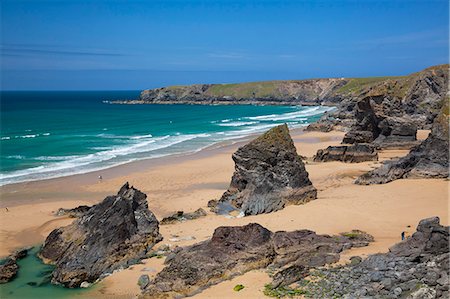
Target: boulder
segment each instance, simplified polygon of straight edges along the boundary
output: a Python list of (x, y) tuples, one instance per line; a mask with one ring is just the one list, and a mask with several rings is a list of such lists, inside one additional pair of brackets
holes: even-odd
[(84, 282), (92, 283), (117, 269), (125, 268), (145, 257), (154, 244), (162, 240), (159, 230), (158, 222), (154, 215), (148, 208), (146, 195), (126, 183), (115, 196), (108, 196), (101, 202), (90, 209), (70, 225), (53, 230), (46, 239), (42, 249), (39, 254), (44, 261), (56, 265), (52, 275), (52, 282), (62, 284), (67, 287), (78, 287)]
[(297, 278), (305, 276), (311, 267), (320, 266), (337, 261), (342, 250), (355, 246), (362, 246), (359, 240), (356, 244), (349, 238), (342, 236), (336, 236), (318, 235), (311, 231), (305, 230), (290, 232), (272, 232), (258, 224), (252, 223), (244, 226), (226, 227), (220, 227), (216, 229), (211, 239), (197, 244), (176, 250), (166, 258), (166, 266), (144, 290), (142, 298), (177, 298), (191, 296), (210, 286), (243, 274), (248, 271), (267, 267), (276, 272), (274, 276), (274, 285), (288, 285)]
[(190, 296), (199, 292), (205, 288), (244, 273), (250, 270), (267, 267), (273, 259), (274, 251), (271, 242), (272, 233), (258, 224), (253, 223), (242, 227), (220, 227), (216, 229), (211, 239), (180, 250), (166, 260), (167, 265), (155, 278), (144, 291), (144, 298), (169, 298)]
[(448, 151), (449, 145), (449, 134), (448, 101), (445, 101), (440, 114), (435, 120), (430, 134), (427, 139), (423, 141), (420, 145), (412, 149), (408, 155), (396, 161), (390, 161), (378, 168), (362, 175), (354, 183), (363, 185), (387, 183), (394, 180), (404, 178), (447, 178), (449, 174), (449, 155)]
[(318, 150), (314, 158), (314, 162), (318, 162), (339, 161), (344, 162), (355, 163), (367, 161), (378, 161), (378, 153), (375, 147), (369, 144), (355, 144), (353, 145), (330, 146), (325, 149)]
[(245, 215), (253, 215), (273, 212), (281, 209), (290, 204), (302, 204), (315, 199), (317, 195), (317, 191), (309, 179), (304, 164), (298, 154), (289, 133), (288, 126), (284, 124), (273, 128), (259, 137), (237, 150), (232, 157), (235, 163), (235, 170), (229, 187), (217, 203), (217, 210), (221, 210), (220, 205), (229, 206), (240, 211)]

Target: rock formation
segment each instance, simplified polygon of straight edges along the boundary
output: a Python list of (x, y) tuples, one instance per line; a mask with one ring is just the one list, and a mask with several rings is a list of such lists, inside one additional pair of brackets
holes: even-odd
[(17, 261), (27, 256), (29, 249), (30, 248), (25, 248), (27, 249), (22, 249), (17, 251), (11, 255), (1, 262), (0, 267), (0, 284), (6, 283), (14, 279), (16, 276), (19, 270), (19, 265), (18, 267)]
[(84, 282), (91, 283), (117, 269), (126, 267), (145, 257), (154, 244), (162, 240), (159, 230), (158, 221), (148, 207), (145, 194), (125, 183), (116, 196), (108, 196), (100, 203), (94, 206), (68, 226), (53, 230), (46, 239), (40, 254), (44, 261), (54, 264), (56, 267), (52, 274), (52, 282), (62, 284), (67, 287), (78, 287)]
[(308, 297), (317, 298), (413, 298), (421, 299), (426, 298), (449, 298), (449, 227), (444, 227), (439, 224), (439, 218), (435, 217), (420, 221), (416, 231), (412, 236), (390, 248), (389, 253), (371, 255), (367, 259), (344, 266), (330, 269), (320, 269), (311, 273), (313, 278), (318, 278), (308, 281), (300, 281), (299, 285), (302, 290), (307, 293)]
[(190, 213), (184, 213), (183, 211), (179, 211), (170, 216), (163, 218), (160, 223), (162, 225), (171, 224), (184, 221), (187, 220), (191, 220), (206, 216), (207, 215), (206, 211), (201, 208), (200, 208), (195, 211)]
[(256, 139), (237, 150), (232, 157), (235, 163), (235, 169), (230, 186), (218, 202), (216, 208), (220, 210), (220, 205), (229, 205), (247, 215), (254, 215), (264, 213), (268, 213), (282, 209), (285, 205), (305, 203), (316, 198), (317, 192), (308, 178), (308, 174), (290, 136), (287, 125), (281, 125), (273, 128)]
[[(408, 146), (404, 141), (410, 142), (413, 136), (412, 129), (416, 126), (420, 129), (430, 129), (434, 119), (439, 111), (442, 101), (446, 96), (448, 90), (449, 74), (449, 64), (431, 67), (419, 72), (406, 76), (397, 77), (361, 78), (349, 79), (347, 83), (333, 94), (331, 101), (324, 100), (323, 104), (334, 105), (338, 108), (323, 115), (319, 121), (310, 125), (307, 129), (325, 131), (351, 129), (352, 133), (347, 136), (348, 140), (355, 140), (349, 143), (370, 142), (376, 139), (382, 129), (383, 124), (377, 129), (377, 124), (387, 117), (396, 117), (405, 118), (407, 127), (405, 131), (404, 125), (391, 122), (388, 126), (394, 130), (393, 135), (387, 142), (386, 146), (399, 146), (398, 141), (403, 145)], [(390, 134), (385, 129), (383, 135), (389, 138)], [(371, 136), (373, 132), (377, 136)], [(397, 140), (397, 144), (391, 142)]]
[(445, 101), (445, 105), (442, 107), (440, 115), (435, 120), (431, 132), (426, 140), (425, 140), (418, 146), (412, 149), (408, 155), (396, 161), (391, 161), (386, 163), (379, 168), (371, 171), (359, 177), (356, 181), (357, 184), (383, 184), (397, 179), (406, 178), (415, 178), (419, 177), (430, 178), (447, 178), (449, 174), (449, 155), (448, 151), (449, 145), (449, 130), (448, 101)]
[[(402, 114), (401, 103), (400, 99), (393, 99), (387, 98), (383, 95), (377, 95), (375, 96), (367, 96), (357, 103), (356, 107), (355, 116), (356, 122), (346, 134), (343, 139), (343, 143), (369, 143), (373, 142), (379, 146), (384, 147), (396, 147), (411, 146), (415, 144), (417, 129), (416, 124), (409, 117)], [(388, 115), (396, 115), (394, 118)]]
[(179, 249), (166, 259), (166, 266), (148, 285), (144, 290), (142, 298), (178, 298), (193, 295), (212, 285), (254, 269), (265, 268), (271, 264), (270, 268), (287, 272), (289, 267), (294, 274), (293, 269), (307, 269), (312, 266), (324, 265), (339, 260), (339, 252), (354, 246), (363, 246), (369, 244), (361, 239), (357, 240), (342, 236), (334, 236), (318, 235), (311, 231), (305, 230), (290, 232), (279, 232), (273, 233), (258, 224), (252, 223), (241, 227), (220, 227), (216, 229), (211, 239), (191, 246)]
[(330, 146), (322, 150), (318, 150), (316, 155), (314, 157), (314, 162), (320, 162), (337, 161), (355, 163), (366, 161), (378, 161), (378, 155), (377, 151), (375, 147), (369, 144), (356, 144), (349, 146), (345, 145), (339, 146)]

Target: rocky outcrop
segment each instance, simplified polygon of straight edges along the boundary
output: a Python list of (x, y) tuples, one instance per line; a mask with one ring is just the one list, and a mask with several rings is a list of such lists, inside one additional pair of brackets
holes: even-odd
[[(339, 100), (329, 101), (325, 104), (336, 105), (337, 109), (323, 115), (319, 121), (310, 125), (307, 129), (324, 131), (335, 130), (347, 130), (351, 128), (347, 143), (371, 142), (377, 138), (382, 128), (378, 128), (378, 123), (387, 117), (398, 117), (406, 119), (411, 129), (413, 125), (420, 129), (430, 129), (434, 119), (438, 113), (442, 102), (448, 92), (449, 72), (449, 64), (429, 67), (424, 70), (407, 76), (397, 77), (361, 78), (349, 79), (346, 85), (337, 90), (333, 98)], [(404, 142), (406, 136), (411, 141), (414, 133), (402, 130), (403, 125), (393, 127), (392, 123), (388, 125), (394, 130), (392, 138), (401, 137), (399, 141)], [(382, 134), (387, 137), (386, 132)]]
[(209, 206), (215, 205), (216, 212), (220, 212), (221, 206), (229, 206), (240, 211), (245, 215), (253, 215), (277, 211), (290, 204), (302, 204), (316, 198), (317, 192), (309, 179), (304, 164), (298, 154), (289, 133), (287, 125), (281, 125), (273, 128), (256, 139), (237, 150), (232, 157), (235, 163), (235, 169), (230, 186), (217, 203), (210, 202)]
[(39, 255), (44, 261), (55, 265), (55, 269), (52, 274), (52, 282), (62, 284), (67, 287), (78, 287), (84, 282), (90, 283), (120, 268), (125, 268), (145, 257), (152, 247), (163, 239), (159, 233), (158, 221), (148, 207), (145, 194), (130, 186), (126, 183), (115, 196), (108, 196), (100, 203), (94, 206), (68, 226), (53, 230), (46, 239), (42, 249)]
[(356, 144), (349, 146), (345, 145), (339, 146), (330, 146), (325, 149), (318, 150), (314, 158), (314, 162), (321, 162), (338, 161), (352, 163), (357, 163), (365, 161), (378, 161), (378, 153), (375, 147), (369, 144)]
[(199, 219), (197, 218), (203, 217), (207, 215), (206, 211), (201, 208), (200, 208), (195, 211), (190, 213), (184, 213), (183, 211), (179, 211), (175, 213), (170, 216), (163, 218), (160, 223), (161, 225), (172, 224), (185, 221), (188, 220)]
[(15, 252), (11, 255), (9, 256), (5, 259), (1, 261), (0, 266), (0, 284), (6, 283), (12, 280), (16, 277), (19, 270), (19, 266), (17, 263), (17, 261), (27, 256), (29, 249), (30, 248), (25, 248), (27, 249), (22, 249)]
[(449, 134), (448, 101), (445, 101), (445, 105), (443, 106), (440, 115), (435, 120), (431, 132), (426, 140), (425, 140), (418, 146), (412, 149), (408, 155), (396, 161), (389, 161), (380, 167), (361, 176), (356, 181), (357, 184), (380, 184), (387, 183), (394, 180), (404, 178), (447, 178), (449, 174), (449, 155), (448, 151), (449, 145)]
[[(253, 223), (240, 227), (220, 227), (216, 229), (211, 239), (185, 248), (180, 248), (166, 259), (166, 267), (146, 286), (142, 298), (179, 298), (193, 295), (212, 285), (254, 269), (264, 268), (270, 265), (270, 269), (293, 273), (315, 266), (337, 261), (342, 250), (355, 246), (363, 246), (362, 240), (353, 241), (343, 236), (334, 236), (318, 235), (311, 231), (305, 230), (290, 232), (279, 232), (273, 233), (258, 224)], [(282, 283), (287, 281), (285, 275)]]
[(434, 217), (420, 221), (416, 231), (412, 236), (390, 248), (389, 253), (371, 255), (367, 259), (349, 265), (328, 269), (320, 269), (311, 273), (312, 280), (299, 282), (300, 288), (312, 298), (423, 298), (449, 298), (449, 227), (444, 227), (439, 224), (439, 218)]
[[(352, 144), (359, 143), (369, 143), (374, 142), (377, 146), (384, 147), (410, 147), (415, 144), (417, 129), (416, 124), (409, 117), (402, 114), (402, 110), (399, 106), (401, 101), (394, 99), (385, 98), (382, 94), (378, 96), (370, 96), (366, 97), (357, 103), (355, 114), (356, 122), (346, 134), (343, 139), (343, 143), (348, 143)], [(390, 114), (398, 115), (393, 117), (389, 116)]]

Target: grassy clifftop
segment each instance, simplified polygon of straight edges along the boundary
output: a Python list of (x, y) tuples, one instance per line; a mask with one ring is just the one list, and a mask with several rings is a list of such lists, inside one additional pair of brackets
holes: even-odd
[(407, 97), (413, 91), (420, 88), (419, 84), (426, 85), (427, 78), (448, 76), (448, 64), (431, 67), (416, 73), (404, 76), (357, 78), (341, 78), (269, 81), (226, 84), (199, 84), (183, 86), (172, 86), (146, 90), (141, 93), (140, 99), (132, 103), (158, 103), (175, 104), (179, 103), (196, 104), (262, 104), (285, 105), (299, 104), (306, 105), (329, 104), (337, 103), (346, 98), (355, 98), (363, 96), (380, 95), (401, 98)]

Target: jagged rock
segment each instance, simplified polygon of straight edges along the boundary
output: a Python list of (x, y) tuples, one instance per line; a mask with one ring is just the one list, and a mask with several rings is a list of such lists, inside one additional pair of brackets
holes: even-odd
[(17, 263), (17, 261), (27, 256), (28, 252), (31, 248), (26, 248), (17, 251), (13, 253), (13, 254), (9, 256), (0, 263), (0, 284), (6, 283), (14, 279), (18, 273), (19, 267)]
[(206, 211), (205, 211), (201, 208), (200, 208), (195, 211), (190, 213), (184, 213), (183, 211), (179, 211), (170, 216), (163, 218), (160, 223), (162, 225), (171, 224), (184, 221), (187, 220), (191, 220), (199, 218), (207, 215)]
[(388, 253), (376, 254), (372, 255), (360, 262), (329, 269), (318, 269), (315, 279), (301, 282), (302, 288), (313, 298), (327, 298), (331, 297), (350, 298), (448, 298), (449, 248), (449, 227), (444, 227), (439, 224), (439, 218), (434, 217), (420, 221), (416, 232), (409, 238), (391, 247)]
[(330, 146), (323, 150), (318, 150), (314, 158), (314, 161), (317, 162), (340, 161), (345, 162), (356, 163), (366, 161), (378, 161), (378, 153), (375, 147), (369, 144), (356, 144), (349, 146), (344, 145), (340, 146)]
[(378, 123), (378, 127), (380, 130), (380, 132), (376, 139), (373, 142), (376, 146), (384, 148), (402, 148), (415, 146), (419, 143), (416, 138), (417, 134), (417, 126), (413, 120), (408, 117), (387, 117)]
[(61, 208), (54, 214), (57, 216), (68, 216), (72, 218), (76, 218), (81, 216), (87, 212), (91, 207), (85, 205), (81, 205), (72, 209), (67, 209)]
[[(232, 156), (235, 163), (235, 169), (230, 186), (218, 201), (216, 210), (220, 210), (220, 205), (228, 205), (239, 210), (246, 215), (254, 215), (264, 213), (268, 213), (282, 209), (285, 205), (305, 203), (316, 198), (317, 192), (308, 178), (308, 174), (289, 134), (287, 124), (275, 127), (236, 151)], [(210, 201), (209, 206), (214, 203)]]
[(144, 297), (153, 298), (165, 298), (189, 296), (199, 292), (204, 288), (244, 273), (250, 270), (266, 267), (272, 261), (274, 253), (271, 243), (272, 232), (255, 223), (240, 227), (220, 227), (216, 229), (211, 239), (180, 250), (173, 257), (166, 260), (167, 265), (156, 277), (145, 290)]
[(378, 168), (360, 176), (355, 183), (363, 185), (372, 184), (380, 184), (387, 183), (394, 180), (404, 178), (415, 178), (419, 177), (426, 178), (447, 178), (449, 174), (449, 157), (448, 150), (449, 146), (448, 107), (448, 101), (445, 101), (445, 105), (443, 106), (440, 115), (435, 120), (431, 132), (426, 140), (425, 140), (418, 146), (412, 149), (408, 155), (396, 161), (388, 162)]
[(342, 250), (361, 244), (343, 236), (336, 236), (318, 235), (311, 231), (305, 230), (290, 232), (279, 232), (273, 233), (258, 224), (253, 223), (240, 227), (220, 227), (216, 229), (211, 239), (185, 248), (179, 248), (166, 258), (166, 266), (150, 283), (143, 293), (143, 298), (177, 298), (193, 295), (212, 285), (254, 269), (264, 268), (270, 265), (270, 268), (277, 272), (274, 276), (274, 284), (281, 285), (287, 285), (297, 277), (305, 275), (310, 267), (337, 261)]
[(148, 251), (158, 242), (162, 240), (159, 230), (158, 221), (148, 207), (145, 194), (125, 183), (116, 196), (108, 196), (100, 203), (93, 207), (70, 225), (53, 230), (47, 238), (40, 253), (40, 257), (56, 266), (52, 274), (52, 282), (62, 284), (67, 287), (78, 287), (83, 282), (91, 283), (117, 269), (126, 267), (145, 257)]
[(413, 120), (404, 114), (401, 105), (401, 100), (397, 98), (390, 98), (381, 94), (368, 96), (364, 98), (356, 104), (356, 108), (355, 114), (356, 122), (346, 134), (343, 139), (343, 143), (355, 144), (356, 143), (369, 143), (374, 142), (377, 146), (384, 147), (410, 147), (416, 144), (416, 140), (417, 127)]

